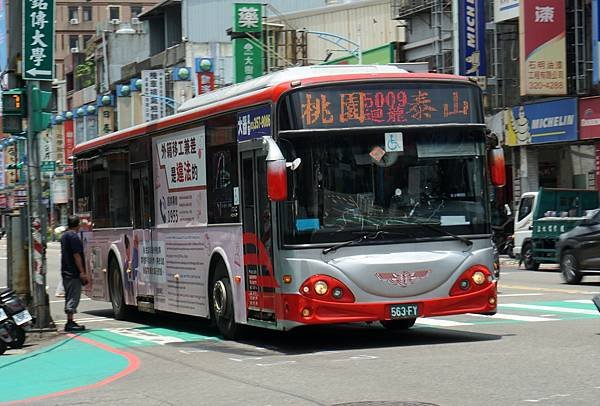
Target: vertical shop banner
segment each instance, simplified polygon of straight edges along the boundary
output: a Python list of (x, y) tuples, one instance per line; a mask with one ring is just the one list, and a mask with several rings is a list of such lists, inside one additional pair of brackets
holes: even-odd
[(582, 98), (579, 100), (580, 134), (580, 139), (600, 139), (600, 97), (591, 97), (589, 98)]
[(62, 204), (69, 203), (69, 181), (66, 179), (54, 179), (51, 185), (52, 189), (52, 199), (55, 204)]
[[(0, 72), (4, 72), (7, 65), (7, 51), (8, 53), (7, 46), (6, 21), (6, 13), (5, 2), (1, 0), (0, 5)], [(4, 78), (3, 76), (3, 80), (7, 80)], [(4, 76), (7, 78), (7, 75)]]
[(53, 144), (52, 139), (52, 135), (50, 130), (46, 130), (41, 132), (39, 138), (39, 142), (40, 164), (41, 172), (53, 172), (55, 169), (55, 160), (53, 156), (52, 146)]
[(75, 139), (74, 141), (74, 120), (66, 120), (63, 124), (63, 163), (66, 165), (72, 165), (72, 157)]
[(483, 0), (459, 0), (458, 16), (459, 44), (459, 74), (467, 76), (485, 78), (486, 74), (485, 30), (485, 5)]
[(506, 145), (511, 146), (557, 142), (577, 141), (577, 98), (572, 98), (561, 99), (527, 104), (506, 110), (505, 123), (505, 139)]
[(147, 122), (156, 120), (166, 116), (165, 71), (160, 69), (158, 70), (146, 70), (142, 71), (143, 105), (144, 120)]
[(237, 38), (233, 39), (234, 55), (234, 75), (235, 83), (240, 83), (263, 75), (263, 48), (261, 40), (262, 24), (262, 4), (258, 3), (234, 3), (234, 20), (233, 29), (235, 33), (247, 33), (245, 37)]
[(195, 71), (197, 75), (197, 79), (198, 93), (199, 95), (207, 93), (214, 90), (215, 86), (214, 63), (214, 59), (205, 57), (201, 57), (199, 58), (195, 58)]
[(600, 143), (596, 143), (595, 154), (595, 165), (596, 185), (596, 190), (600, 192)]
[(98, 110), (98, 121), (97, 126), (99, 127), (98, 131), (100, 136), (108, 134), (114, 131), (114, 108), (109, 106), (110, 107), (100, 107)]
[[(17, 163), (17, 152), (16, 145), (12, 144), (5, 147), (4, 150), (4, 159), (5, 167), (9, 165), (13, 165)], [(15, 169), (7, 169), (5, 172), (5, 183), (7, 187), (13, 187), (17, 183), (18, 177), (18, 171)]]
[(566, 95), (566, 19), (565, 0), (529, 0), (522, 2), (520, 9), (519, 29), (520, 45), (520, 66), (521, 74), (520, 85), (521, 95)]
[(519, 17), (519, 12), (520, 0), (494, 0), (494, 22), (498, 23), (504, 21), (514, 19)]
[(5, 171), (4, 152), (3, 154), (1, 150), (0, 153), (0, 190), (4, 189), (6, 185), (5, 182)]
[(600, 9), (599, 0), (592, 0), (592, 42), (591, 40), (592, 48), (593, 70), (593, 74), (592, 81), (594, 85), (600, 83)]

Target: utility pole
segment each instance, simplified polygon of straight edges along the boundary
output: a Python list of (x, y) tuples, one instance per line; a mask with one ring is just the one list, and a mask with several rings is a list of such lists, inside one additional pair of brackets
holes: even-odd
[(30, 230), (29, 246), (30, 254), (30, 269), (33, 303), (33, 312), (35, 316), (35, 330), (46, 330), (54, 327), (50, 315), (49, 300), (46, 290), (46, 245), (47, 213), (42, 204), (42, 192), (39, 145), (39, 132), (47, 129), (50, 124), (51, 114), (44, 111), (49, 107), (52, 92), (40, 90), (40, 81), (53, 81), (54, 54), (54, 0), (23, 0), (23, 52), (22, 67), (23, 77), (27, 84), (26, 88), (28, 111), (27, 140), (28, 190)]

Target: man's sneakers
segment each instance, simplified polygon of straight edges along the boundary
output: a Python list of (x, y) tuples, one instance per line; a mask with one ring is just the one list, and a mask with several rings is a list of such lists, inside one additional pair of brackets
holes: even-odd
[(67, 332), (78, 332), (83, 331), (85, 330), (85, 326), (77, 324), (76, 322), (72, 321), (65, 323), (64, 331)]

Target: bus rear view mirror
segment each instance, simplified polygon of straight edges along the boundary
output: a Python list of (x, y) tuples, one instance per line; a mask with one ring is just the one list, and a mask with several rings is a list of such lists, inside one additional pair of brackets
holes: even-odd
[(499, 187), (505, 186), (506, 182), (505, 161), (503, 148), (494, 148), (488, 151), (488, 161), (492, 185)]
[(286, 161), (279, 147), (273, 138), (264, 136), (263, 141), (266, 145), (268, 150), (266, 159), (267, 163), (267, 186), (268, 198), (272, 201), (283, 201), (287, 200), (287, 168)]

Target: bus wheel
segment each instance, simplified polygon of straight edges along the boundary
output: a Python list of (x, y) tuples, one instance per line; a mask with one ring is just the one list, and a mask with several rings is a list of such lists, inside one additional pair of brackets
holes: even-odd
[(114, 318), (117, 320), (125, 320), (128, 315), (128, 309), (125, 303), (124, 297), (123, 286), (120, 268), (115, 257), (111, 257), (109, 267), (109, 276), (108, 281), (110, 298), (114, 314)]
[(581, 274), (578, 270), (578, 263), (576, 258), (572, 251), (566, 251), (563, 255), (561, 259), (560, 265), (561, 275), (564, 282), (568, 284), (576, 284), (580, 282), (582, 278)]
[(232, 340), (240, 336), (241, 326), (235, 322), (234, 312), (233, 295), (230, 281), (224, 264), (220, 263), (215, 270), (214, 281), (212, 287), (211, 297), (212, 313), (217, 327), (225, 339)]
[(409, 319), (389, 320), (381, 320), (380, 322), (386, 329), (394, 331), (406, 330), (412, 327), (416, 323), (416, 318)]
[(533, 245), (530, 243), (526, 243), (523, 247), (522, 252), (523, 262), (527, 270), (531, 270), (536, 271), (539, 269), (539, 262), (534, 261)]

